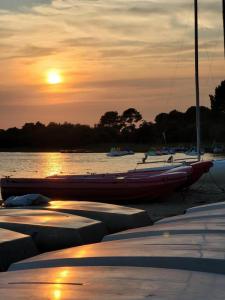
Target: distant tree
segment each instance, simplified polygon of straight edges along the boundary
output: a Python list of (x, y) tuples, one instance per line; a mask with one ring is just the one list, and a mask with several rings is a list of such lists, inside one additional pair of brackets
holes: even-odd
[(159, 113), (155, 118), (155, 123), (157, 142), (162, 143), (164, 143), (165, 137), (166, 134), (167, 136), (169, 120), (169, 115), (166, 113)]
[(118, 128), (120, 124), (120, 118), (118, 112), (114, 111), (109, 111), (105, 113), (100, 119), (100, 121), (98, 125), (101, 127)]
[(174, 122), (182, 121), (184, 117), (184, 114), (183, 113), (176, 110), (172, 110), (168, 115), (168, 117), (170, 120), (171, 121), (176, 121)]
[(123, 141), (128, 142), (133, 142), (135, 138), (135, 132), (138, 124), (142, 119), (142, 115), (134, 108), (129, 108), (122, 113), (121, 118), (121, 133)]
[(166, 113), (162, 113), (158, 114), (155, 118), (155, 122), (157, 126), (158, 125), (161, 127), (165, 127), (167, 125), (168, 119), (168, 114)]
[(125, 110), (122, 115), (121, 117), (121, 121), (128, 125), (132, 125), (132, 124), (134, 125), (140, 121), (142, 120), (142, 116), (140, 112), (139, 112), (134, 108), (130, 108), (126, 110)]
[(142, 120), (142, 116), (140, 112), (139, 112), (134, 108), (129, 108), (122, 113), (121, 118), (121, 128), (124, 133), (130, 133), (134, 131), (138, 123)]
[(56, 129), (61, 126), (59, 123), (51, 122), (46, 126), (49, 128)]
[(44, 129), (45, 127), (46, 126), (42, 123), (38, 121), (37, 123), (36, 121), (35, 127), (38, 129)]
[[(196, 107), (194, 106), (192, 106), (187, 109), (187, 110), (184, 114), (184, 116), (186, 120), (186, 122), (188, 121), (194, 123), (195, 123), (196, 117)], [(210, 118), (211, 112), (209, 108), (204, 106), (200, 106), (200, 113), (201, 121), (204, 120), (206, 120)]]
[(23, 131), (31, 131), (35, 129), (35, 124), (33, 123), (25, 123), (22, 128)]
[[(187, 112), (180, 112), (174, 109), (168, 113), (161, 113), (156, 116), (154, 123), (148, 122), (142, 119), (142, 115), (134, 108), (129, 108), (119, 115), (117, 111), (108, 111), (101, 117), (99, 123), (93, 127), (87, 125), (77, 124), (73, 124), (66, 122), (62, 124), (53, 122), (50, 122), (47, 126), (39, 122), (33, 123), (25, 123), (21, 129), (15, 128), (11, 128), (4, 130), (0, 130), (0, 147), (3, 149), (11, 149), (16, 148), (37, 150), (46, 149), (68, 149), (78, 147), (84, 147), (101, 143), (110, 143), (115, 145), (119, 143), (127, 143), (162, 144), (181, 143), (195, 143), (196, 139), (196, 106), (188, 107)], [(204, 143), (212, 144), (213, 141), (225, 143), (225, 80), (215, 90), (215, 96), (210, 95), (211, 105), (212, 109), (202, 106), (200, 107), (201, 125), (201, 138)]]
[(4, 146), (11, 148), (12, 146), (12, 149), (15, 145), (17, 146), (22, 144), (21, 141), (20, 129), (19, 129), (15, 127), (11, 128), (10, 128), (5, 131), (5, 142)]
[(225, 113), (225, 80), (221, 82), (221, 84), (217, 87), (216, 87), (215, 91), (215, 95), (209, 95), (211, 103), (211, 106), (212, 112), (217, 113)]
[(152, 144), (155, 142), (155, 126), (153, 123), (144, 121), (142, 123), (136, 131), (135, 134), (135, 142), (141, 143), (145, 143)]

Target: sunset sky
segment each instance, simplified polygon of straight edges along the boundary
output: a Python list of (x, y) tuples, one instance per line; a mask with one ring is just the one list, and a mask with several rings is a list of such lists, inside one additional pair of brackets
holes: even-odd
[[(155, 115), (163, 111), (167, 112), (173, 109), (184, 110), (195, 103), (194, 85), (193, 18), (193, 0), (4, 0), (0, 0), (0, 116), (0, 128), (19, 127), (26, 122), (40, 121), (46, 124), (50, 121), (95, 124), (106, 110), (116, 110), (120, 112), (129, 107), (136, 107), (147, 121), (154, 120)], [(201, 99), (202, 105), (209, 105), (209, 95), (225, 76), (225, 64), (223, 54), (222, 15), (222, 0), (199, 0), (200, 26), (200, 55)]]

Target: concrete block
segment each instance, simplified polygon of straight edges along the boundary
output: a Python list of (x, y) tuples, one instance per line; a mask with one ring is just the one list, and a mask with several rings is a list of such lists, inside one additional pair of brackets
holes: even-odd
[(41, 207), (48, 210), (61, 212), (80, 216), (90, 218), (96, 220), (102, 221), (106, 226), (110, 234), (128, 229), (144, 226), (151, 225), (153, 224), (150, 218), (146, 211), (133, 208), (104, 203), (93, 202), (81, 201), (52, 201), (49, 206)]
[(122, 232), (105, 236), (102, 241), (108, 241), (123, 240), (139, 238), (141, 237), (168, 236), (192, 234), (202, 234), (206, 233), (209, 234), (217, 234), (217, 233), (225, 235), (225, 229), (223, 225), (219, 226), (216, 224), (212, 224), (196, 223), (188, 224), (188, 228), (185, 223), (179, 223), (173, 224), (163, 224), (155, 225), (153, 231), (151, 227), (146, 227), (137, 229), (129, 230)]
[(0, 209), (0, 228), (4, 228), (32, 236), (33, 239), (37, 247), (41, 252), (50, 251), (83, 244), (99, 242), (107, 232), (107, 230), (102, 222), (81, 217), (51, 211), (41, 210), (17, 209)]
[(152, 267), (177, 269), (225, 274), (225, 263), (224, 256), (225, 242), (224, 233), (212, 234), (203, 233), (193, 234), (181, 234), (150, 236), (139, 237), (121, 240), (117, 240), (95, 244), (76, 247), (44, 254), (40, 255), (12, 265), (9, 270), (33, 269), (58, 267), (81, 266), (109, 266)]
[(0, 271), (6, 271), (9, 266), (13, 263), (38, 254), (38, 251), (31, 237), (29, 236), (8, 230), (2, 229), (0, 227)]

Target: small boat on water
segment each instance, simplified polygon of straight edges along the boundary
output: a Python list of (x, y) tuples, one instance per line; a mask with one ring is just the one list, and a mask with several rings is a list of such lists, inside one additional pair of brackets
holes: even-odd
[[(188, 150), (185, 152), (185, 155), (190, 156), (197, 156), (198, 154), (198, 152), (196, 148), (192, 148)], [(203, 149), (199, 150), (201, 151), (200, 154), (203, 155), (204, 154), (204, 150)]]
[(61, 152), (59, 153), (77, 153), (77, 151), (76, 150), (68, 149), (63, 149), (59, 151)]
[(147, 152), (146, 155), (149, 156), (161, 156), (175, 154), (175, 152), (176, 152), (174, 148), (164, 147), (162, 148), (156, 149), (152, 149)]
[(115, 175), (109, 174), (93, 175), (61, 176), (57, 177), (41, 178), (27, 179), (29, 178), (5, 178), (1, 179), (1, 191), (3, 200), (7, 199), (10, 196), (17, 196), (31, 193), (38, 193), (56, 199), (92, 200), (103, 201), (103, 202), (145, 199), (154, 199), (169, 195), (170, 194), (180, 187), (184, 185), (187, 180), (188, 176), (187, 172), (164, 172), (166, 173), (154, 174), (130, 174), (128, 173)]
[(109, 153), (107, 153), (107, 156), (110, 157), (116, 157), (129, 155), (133, 155), (135, 154), (134, 151), (133, 151), (129, 149), (112, 148), (111, 148)]
[(91, 153), (91, 151), (86, 149), (64, 149), (60, 150), (60, 153)]
[(214, 147), (213, 146), (212, 153), (217, 154), (223, 154), (225, 151), (224, 147), (222, 145), (218, 145)]

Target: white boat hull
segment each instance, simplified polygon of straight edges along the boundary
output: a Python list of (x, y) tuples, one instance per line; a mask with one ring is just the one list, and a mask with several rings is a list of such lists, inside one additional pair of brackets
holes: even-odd
[(215, 189), (222, 188), (220, 189), (225, 189), (225, 159), (220, 159), (222, 160), (213, 160), (213, 166), (208, 173), (203, 176), (196, 185), (203, 186), (201, 187), (205, 187), (209, 186), (210, 189), (212, 186), (212, 191)]
[(113, 151), (106, 154), (108, 155), (106, 156), (111, 157), (116, 157), (130, 155), (134, 155), (134, 152), (132, 151)]

